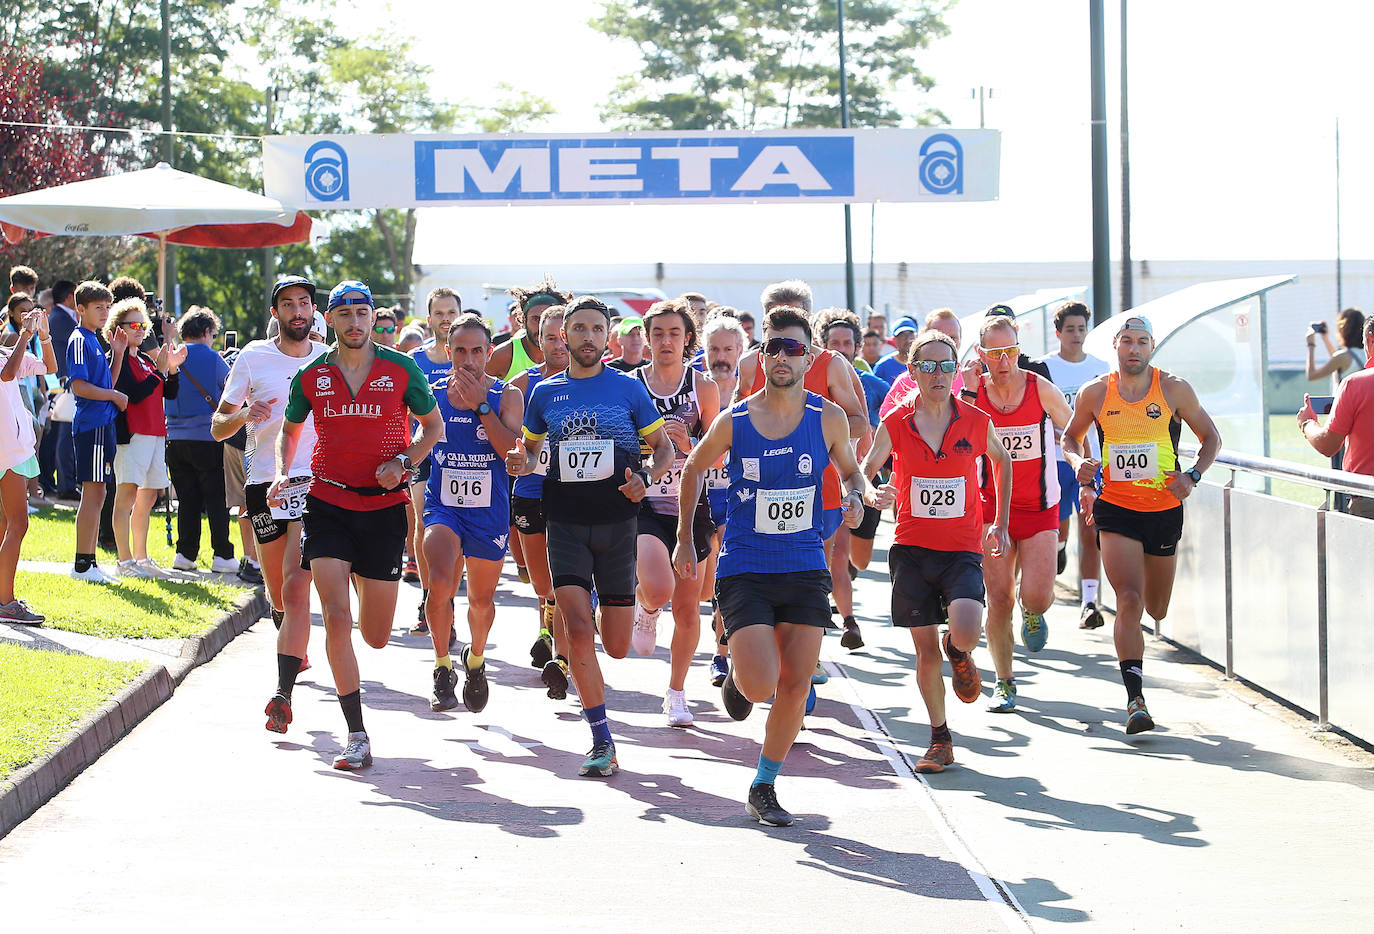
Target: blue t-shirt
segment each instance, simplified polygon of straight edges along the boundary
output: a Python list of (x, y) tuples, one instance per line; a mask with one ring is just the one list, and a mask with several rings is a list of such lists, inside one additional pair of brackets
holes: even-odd
[[(426, 485), (424, 509), (428, 510), (440, 506), (461, 510), (467, 517), (474, 518), (479, 514), (494, 517), (491, 525), (499, 530), (509, 528), (509, 487), (503, 456), (491, 444), (480, 418), (474, 410), (456, 408), (447, 398), (448, 376), (444, 376), (432, 385), (439, 412), (444, 420), (445, 436), (431, 451), (433, 467)], [(505, 383), (497, 379), (487, 392), (486, 400), (498, 417)]]
[(899, 376), (908, 371), (907, 366), (899, 360), (897, 353), (891, 353), (881, 359), (873, 368), (874, 374), (890, 384), (894, 383)]
[(748, 400), (742, 400), (730, 408), (732, 437), (729, 462), (729, 493), (727, 520), (717, 567), (717, 578), (747, 573), (783, 574), (826, 569), (822, 520), (822, 475), (830, 460), (822, 424), (823, 398), (808, 391), (803, 417), (792, 433), (781, 439), (764, 438), (754, 427), (748, 413)]
[[(113, 389), (111, 370), (102, 348), (94, 332), (79, 325), (71, 334), (66, 349), (67, 372), (70, 380), (84, 380), (92, 386), (101, 389)], [(77, 395), (72, 431), (76, 433), (92, 430), (113, 422), (118, 414), (118, 407), (111, 401), (90, 399)]]
[(437, 363), (431, 361), (427, 353), (427, 349), (435, 344), (432, 339), (419, 347), (411, 351), (410, 355), (426, 379), (432, 389), (440, 379), (447, 377), (451, 371), (451, 363), (447, 360)]
[[(541, 449), (540, 456), (534, 472), (517, 477), (512, 489), (512, 495), (528, 498), (541, 498), (550, 456), (550, 444), (545, 444)], [(524, 396), (527, 402), (533, 390), (543, 379), (541, 368), (535, 365), (526, 371), (527, 381)]]
[(189, 440), (213, 441), (210, 432), (211, 416), (219, 401), (229, 374), (229, 366), (221, 356), (208, 345), (200, 342), (187, 342), (187, 356), (180, 369), (182, 375), (180, 385), (186, 390), (171, 398), (164, 398), (169, 441)]
[(618, 490), (625, 482), (625, 469), (638, 470), (642, 465), (639, 440), (660, 428), (664, 422), (643, 384), (634, 377), (605, 366), (596, 376), (574, 379), (565, 371), (540, 382), (528, 397), (524, 420), (524, 434), (528, 439), (543, 439), (551, 449), (544, 499), (544, 513), (548, 520), (591, 525), (623, 521), (636, 515), (639, 507)]
[(861, 370), (857, 370), (865, 396), (868, 417), (871, 427), (877, 428), (879, 424), (879, 417), (880, 407), (891, 387), (890, 383), (875, 374)]

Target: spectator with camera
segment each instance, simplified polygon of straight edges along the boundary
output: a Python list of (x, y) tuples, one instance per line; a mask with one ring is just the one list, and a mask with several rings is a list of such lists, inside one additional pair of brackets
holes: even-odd
[[(1327, 424), (1323, 427), (1317, 420), (1312, 397), (1308, 395), (1297, 415), (1299, 428), (1310, 445), (1321, 454), (1332, 457), (1339, 451), (1344, 450), (1344, 469), (1353, 473), (1374, 475), (1374, 370), (1367, 366), (1344, 379), (1337, 388)], [(1350, 497), (1345, 511), (1366, 518), (1374, 518), (1374, 499), (1366, 497)], [(1374, 316), (1364, 319), (1362, 357), (1366, 361), (1374, 352)]]
[[(1306, 378), (1311, 382), (1331, 376), (1333, 393), (1343, 379), (1364, 369), (1367, 359), (1362, 336), (1366, 318), (1360, 309), (1351, 307), (1341, 311), (1336, 320), (1336, 328), (1340, 343), (1339, 348), (1333, 344), (1326, 321), (1312, 322), (1306, 334)], [(1323, 340), (1328, 353), (1328, 360), (1318, 367), (1315, 362), (1315, 343), (1318, 336)]]

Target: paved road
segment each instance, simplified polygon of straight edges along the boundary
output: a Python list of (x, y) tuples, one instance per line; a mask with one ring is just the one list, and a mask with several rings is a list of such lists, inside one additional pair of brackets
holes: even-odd
[[(311, 640), (318, 664), (296, 690), (296, 722), (285, 738), (264, 732), (259, 711), (274, 682), (273, 629), (265, 620), (188, 678), (173, 699), (0, 845), (0, 899), (7, 927), (115, 920), (225, 927), (251, 923), (319, 927), (375, 919), (428, 921), (447, 909), (459, 925), (495, 921), (505, 930), (755, 930), (785, 921), (791, 930), (1086, 930), (1267, 930), (1374, 919), (1364, 854), (1374, 827), (1374, 757), (1307, 730), (1301, 720), (1165, 646), (1151, 645), (1146, 670), (1149, 700), (1161, 731), (1127, 739), (1121, 729), (1123, 697), (1107, 634), (1078, 632), (1074, 606), (1055, 607), (1049, 648), (1029, 660), (1018, 652), (1024, 712), (998, 717), (974, 705), (951, 711), (960, 766), (925, 783), (908, 771), (929, 737), (912, 678), (910, 640), (886, 626), (882, 550), (857, 587), (868, 647), (852, 655), (826, 639), (832, 678), (780, 778), (779, 797), (802, 818), (793, 829), (765, 829), (745, 818), (741, 802), (756, 760), (763, 710), (741, 725), (726, 718), (701, 666), (687, 689), (698, 724), (686, 732), (665, 727), (658, 707), (667, 676), (667, 613), (656, 657), (605, 663), (622, 773), (608, 781), (575, 777), (589, 737), (573, 702), (550, 702), (526, 660), (535, 622), (528, 589), (510, 577), (489, 656), (493, 690), (486, 712), (432, 714), (426, 704), (432, 660), (426, 641), (398, 634), (384, 651), (359, 648), (376, 765), (355, 776), (330, 769), (343, 727), (324, 668), (322, 635)], [(404, 588), (406, 619), (419, 592)]]

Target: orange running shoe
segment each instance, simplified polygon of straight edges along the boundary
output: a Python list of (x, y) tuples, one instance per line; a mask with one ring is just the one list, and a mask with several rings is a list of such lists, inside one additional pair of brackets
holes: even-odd
[(917, 762), (914, 767), (916, 772), (924, 774), (938, 773), (944, 771), (946, 767), (954, 763), (952, 743), (932, 741), (927, 751)]
[(970, 652), (964, 654), (961, 660), (956, 661), (953, 654), (950, 635), (947, 631), (943, 638), (943, 647), (951, 665), (954, 693), (963, 703), (973, 703), (981, 696), (981, 678)]

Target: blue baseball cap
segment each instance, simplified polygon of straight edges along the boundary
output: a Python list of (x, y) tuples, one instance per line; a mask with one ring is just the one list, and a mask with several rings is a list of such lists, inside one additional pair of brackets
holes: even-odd
[[(369, 288), (363, 282), (355, 280), (345, 280), (336, 285), (330, 292), (327, 304), (327, 310), (344, 305), (366, 305), (373, 308), (373, 298)], [(363, 298), (347, 297), (349, 293), (360, 293)]]
[(916, 325), (913, 319), (909, 317), (902, 317), (894, 324), (892, 332), (893, 336), (909, 331), (914, 333), (919, 330)]

